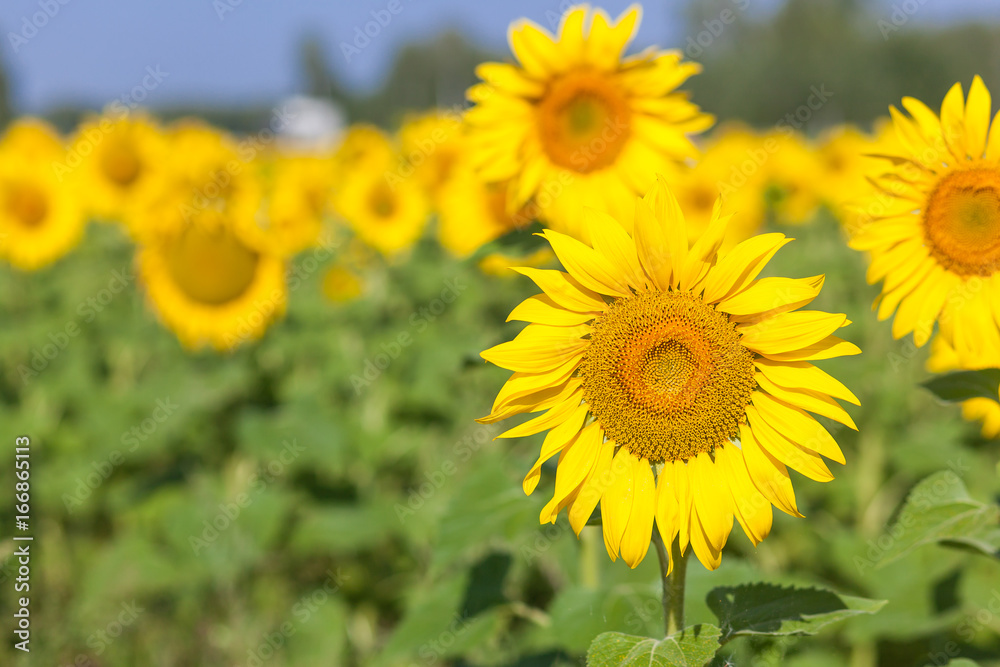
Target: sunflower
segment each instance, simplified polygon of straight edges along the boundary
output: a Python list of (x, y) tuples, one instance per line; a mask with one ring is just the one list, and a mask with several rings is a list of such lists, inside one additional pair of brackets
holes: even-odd
[(253, 221), (261, 202), (261, 183), (252, 165), (260, 150), (253, 142), (239, 142), (228, 134), (199, 121), (183, 120), (168, 128), (163, 139), (169, 148), (156, 181), (156, 190), (133, 216), (130, 232), (142, 243), (147, 237), (161, 234), (174, 235), (187, 228), (191, 221), (209, 211), (222, 215), (241, 224)]
[(78, 161), (88, 210), (99, 219), (124, 221), (131, 218), (157, 191), (160, 168), (166, 158), (166, 146), (161, 130), (150, 120), (140, 116), (112, 118), (106, 116), (93, 119), (81, 124), (71, 144), (69, 169), (73, 169), (73, 161)]
[(334, 164), (331, 158), (317, 155), (291, 155), (270, 153), (253, 160), (251, 165), (260, 184), (261, 200), (256, 214), (250, 221), (248, 232), (260, 236), (262, 242), (268, 244), (274, 253), (289, 256), (315, 245), (319, 239), (326, 219), (332, 212)]
[(418, 179), (431, 199), (436, 202), (443, 186), (449, 181), (452, 170), (460, 160), (464, 149), (462, 116), (456, 112), (435, 110), (430, 112), (405, 118), (399, 132), (402, 159), (394, 176), (402, 179), (412, 176)]
[(552, 227), (577, 236), (586, 233), (579, 225), (581, 207), (587, 205), (610, 213), (630, 226), (634, 198), (652, 185), (654, 173), (669, 172), (675, 163), (698, 153), (686, 135), (705, 130), (715, 121), (675, 89), (701, 68), (696, 63), (682, 62), (681, 52), (651, 49), (623, 59), (623, 52), (639, 25), (641, 9), (635, 4), (612, 22), (604, 11), (577, 6), (565, 13), (556, 38), (526, 19), (512, 24), (508, 39), (519, 64), (483, 63), (476, 72), (484, 82), (471, 87), (466, 95), (476, 105), (467, 112), (470, 157), (488, 182), (513, 181), (507, 208), (514, 212), (533, 199), (540, 207), (542, 218)]
[(883, 281), (882, 292), (875, 303), (880, 321), (895, 313), (891, 334), (898, 339), (912, 332), (918, 347), (929, 341), (935, 323), (964, 366), (971, 366), (1000, 346), (1000, 172), (1000, 130), (996, 121), (990, 129), (991, 97), (981, 78), (976, 75), (966, 101), (960, 84), (956, 83), (943, 99), (940, 116), (912, 97), (902, 98), (909, 117), (890, 107), (901, 150), (880, 156), (879, 167), (870, 173), (873, 191), (860, 205), (862, 220), (849, 244), (856, 250), (870, 252), (871, 261), (867, 274), (869, 283)]
[(820, 175), (816, 182), (816, 189), (824, 203), (842, 220), (847, 216), (845, 206), (854, 201), (865, 191), (866, 183), (864, 175), (870, 160), (863, 154), (869, 151), (873, 139), (855, 127), (848, 125), (833, 128), (820, 137), (816, 151), (819, 163)]
[(374, 129), (365, 129), (350, 137), (351, 145), (341, 149), (336, 159), (342, 178), (334, 202), (335, 209), (348, 223), (360, 239), (383, 254), (389, 256), (396, 255), (412, 246), (422, 234), (430, 212), (430, 205), (426, 194), (416, 178), (391, 178), (400, 161), (399, 153), (388, 137)]
[(265, 246), (255, 246), (231, 217), (211, 209), (199, 213), (183, 226), (154, 237), (138, 251), (139, 274), (154, 308), (166, 326), (174, 332), (185, 347), (195, 349), (208, 344), (219, 350), (231, 350), (246, 341), (259, 338), (271, 323), (284, 313), (287, 297), (284, 261)]
[(80, 189), (75, 175), (54, 169), (54, 165), (66, 165), (67, 159), (66, 150), (60, 138), (50, 126), (37, 120), (27, 119), (13, 123), (0, 141), (0, 256), (22, 270), (34, 270), (51, 263), (65, 254), (79, 242), (86, 225), (86, 217), (80, 202)]
[[(993, 350), (983, 357), (972, 367), (963, 367), (955, 351), (943, 337), (936, 337), (930, 344), (930, 356), (926, 364), (927, 370), (936, 373), (942, 373), (960, 369), (972, 369), (995, 368), (1000, 367), (1000, 350)], [(969, 421), (982, 420), (981, 432), (983, 437), (994, 438), (1000, 436), (1000, 401), (990, 398), (978, 397), (962, 401), (962, 416)]]
[(667, 546), (677, 537), (683, 553), (689, 544), (705, 567), (716, 569), (735, 517), (756, 545), (770, 532), (773, 505), (799, 517), (787, 465), (820, 482), (833, 479), (824, 457), (843, 463), (842, 451), (829, 433), (807, 410), (855, 428), (851, 418), (833, 398), (858, 403), (852, 392), (810, 362), (859, 352), (858, 348), (833, 334), (848, 323), (844, 315), (796, 310), (818, 296), (824, 277), (754, 279), (777, 250), (791, 240), (779, 233), (754, 236), (721, 257), (718, 252), (729, 218), (716, 214), (704, 235), (688, 248), (684, 216), (663, 179), (635, 206), (634, 235), (607, 214), (587, 210), (591, 246), (552, 230), (543, 232), (566, 271), (522, 269), (543, 291), (518, 305), (508, 319), (530, 322), (515, 339), (482, 352), (483, 358), (514, 373), (499, 393), (491, 413), (480, 421), (489, 424), (520, 413), (547, 411), (503, 433), (500, 437), (522, 437), (549, 429), (539, 457), (523, 482), (528, 494), (538, 485), (542, 463), (559, 453), (554, 496), (541, 512), (540, 522), (553, 522), (564, 507), (577, 535), (600, 502), (604, 540), (609, 555), (636, 567), (647, 551), (654, 522)]
[(779, 130), (764, 136), (764, 142), (773, 141), (774, 150), (764, 165), (767, 183), (767, 196), (775, 222), (786, 225), (798, 226), (810, 222), (817, 212), (822, 200), (818, 185), (823, 177), (820, 161), (815, 150), (807, 143), (806, 139), (797, 133)]

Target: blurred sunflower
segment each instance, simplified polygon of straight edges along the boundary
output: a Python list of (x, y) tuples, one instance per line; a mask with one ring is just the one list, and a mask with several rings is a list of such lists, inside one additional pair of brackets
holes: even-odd
[(163, 137), (169, 148), (161, 165), (161, 172), (156, 181), (156, 189), (140, 212), (136, 212), (130, 230), (140, 242), (151, 235), (180, 233), (194, 219), (209, 211), (223, 214), (240, 224), (253, 220), (261, 201), (260, 179), (251, 167), (260, 150), (253, 142), (240, 143), (227, 133), (196, 120), (183, 120), (169, 128)]
[(325, 220), (332, 211), (334, 165), (331, 158), (315, 155), (268, 154), (254, 159), (253, 164), (260, 183), (261, 197), (260, 206), (248, 227), (250, 233), (260, 235), (262, 242), (268, 244), (275, 254), (290, 256), (316, 244), (321, 234)]
[(525, 267), (536, 268), (550, 263), (556, 258), (549, 247), (543, 247), (527, 255), (516, 255), (500, 252), (489, 253), (480, 260), (478, 265), (481, 271), (485, 274), (502, 278), (511, 278), (515, 277), (513, 269)]
[(230, 216), (211, 210), (200, 212), (182, 227), (176, 227), (148, 239), (138, 252), (139, 274), (154, 308), (166, 326), (173, 331), (184, 346), (192, 350), (209, 344), (219, 351), (233, 349), (243, 342), (259, 338), (270, 324), (284, 313), (287, 297), (284, 261), (267, 247), (255, 246)]
[(67, 165), (67, 151), (59, 136), (49, 125), (33, 119), (15, 121), (7, 130), (0, 142), (0, 256), (21, 270), (34, 270), (51, 263), (65, 254), (79, 242), (86, 225), (86, 217), (80, 201), (80, 190), (75, 172), (55, 168)]
[(457, 257), (466, 257), (487, 243), (501, 237), (507, 233), (530, 225), (535, 220), (529, 205), (514, 213), (507, 212), (508, 183), (484, 183), (473, 170), (457, 167), (440, 189), (438, 219), (438, 234), (441, 245)]
[(867, 274), (868, 283), (883, 282), (881, 295), (875, 301), (880, 321), (895, 313), (891, 334), (898, 339), (911, 332), (918, 347), (927, 343), (935, 323), (964, 366), (971, 366), (1000, 346), (1000, 191), (1000, 131), (995, 120), (990, 131), (991, 96), (979, 75), (975, 77), (966, 101), (960, 84), (956, 83), (943, 99), (940, 116), (912, 97), (901, 100), (910, 117), (890, 107), (901, 150), (883, 156), (883, 165), (870, 173), (872, 192), (860, 205), (866, 223), (849, 242), (855, 250), (870, 252), (871, 261)]
[(543, 233), (567, 271), (520, 269), (544, 291), (518, 305), (508, 319), (530, 322), (515, 339), (482, 352), (483, 358), (513, 372), (483, 423), (492, 423), (523, 412), (548, 411), (503, 433), (500, 437), (522, 437), (549, 429), (538, 459), (524, 480), (524, 492), (531, 493), (538, 484), (542, 463), (559, 453), (554, 496), (541, 512), (540, 521), (549, 523), (565, 506), (577, 535), (600, 502), (605, 545), (612, 560), (619, 555), (633, 568), (646, 556), (654, 521), (667, 546), (677, 537), (683, 553), (689, 544), (704, 566), (715, 569), (735, 518), (756, 545), (770, 532), (773, 505), (799, 517), (787, 465), (820, 482), (833, 479), (823, 457), (844, 463), (842, 452), (830, 434), (806, 410), (854, 427), (851, 418), (833, 398), (858, 403), (851, 391), (809, 362), (860, 352), (857, 347), (833, 334), (848, 323), (844, 315), (796, 310), (818, 296), (824, 277), (754, 279), (778, 249), (790, 241), (781, 234), (764, 234), (744, 241), (727, 254), (718, 256), (729, 218), (715, 215), (705, 234), (689, 249), (684, 216), (663, 179), (635, 206), (634, 237), (613, 218), (593, 210), (586, 211), (593, 247), (552, 230)]
[(80, 160), (81, 181), (87, 210), (99, 219), (120, 221), (132, 227), (131, 219), (156, 192), (161, 166), (167, 158), (166, 146), (161, 130), (149, 119), (139, 116), (123, 116), (116, 119), (106, 116), (94, 118), (80, 125), (72, 142), (70, 153)]
[(586, 234), (579, 221), (583, 205), (609, 212), (630, 227), (635, 196), (653, 185), (653, 173), (668, 172), (676, 162), (698, 154), (686, 135), (707, 129), (714, 121), (675, 89), (701, 68), (696, 63), (682, 62), (681, 52), (650, 50), (623, 59), (623, 52), (639, 25), (641, 9), (635, 4), (612, 23), (605, 12), (578, 5), (565, 13), (556, 38), (526, 19), (511, 25), (508, 39), (519, 64), (484, 63), (476, 69), (483, 82), (469, 89), (467, 96), (476, 105), (467, 112), (470, 156), (483, 178), (490, 182), (512, 181), (507, 208), (514, 212), (533, 199), (540, 207), (542, 218), (555, 228), (574, 235)]
[[(336, 158), (339, 162), (338, 171), (342, 176), (334, 202), (337, 213), (343, 217), (361, 240), (385, 255), (395, 255), (411, 247), (422, 234), (430, 212), (428, 197), (415, 177), (389, 179), (399, 162), (399, 154), (389, 138), (379, 131), (365, 129), (348, 138), (352, 143), (348, 150), (343, 147)], [(351, 166), (343, 167), (345, 161)]]
[(775, 149), (764, 165), (767, 182), (767, 198), (776, 223), (797, 226), (810, 222), (817, 212), (822, 201), (818, 184), (822, 178), (821, 165), (816, 152), (800, 134), (788, 131), (778, 131), (764, 136), (764, 141), (775, 141)]
[(430, 112), (405, 118), (399, 132), (399, 136), (402, 155), (399, 167), (394, 175), (400, 179), (408, 178), (412, 174), (423, 186), (431, 199), (436, 202), (443, 186), (448, 182), (453, 168), (458, 162), (464, 150), (462, 138), (463, 128), (462, 118), (458, 113), (440, 110)]
[(864, 175), (872, 160), (864, 154), (870, 151), (872, 139), (853, 126), (844, 125), (834, 128), (820, 137), (816, 150), (819, 163), (820, 174), (815, 186), (820, 197), (841, 221), (847, 216), (846, 207), (863, 195), (867, 185)]
[(694, 166), (682, 168), (670, 180), (673, 191), (685, 213), (689, 241), (693, 242), (705, 232), (712, 219), (716, 201), (721, 199), (723, 212), (736, 214), (728, 227), (720, 250), (726, 251), (759, 231), (764, 221), (764, 196), (763, 192), (764, 172), (760, 165), (768, 156), (762, 148), (763, 139), (743, 127), (731, 126), (716, 129), (703, 148), (702, 156)]
[[(943, 373), (960, 369), (970, 370), (1000, 367), (1000, 350), (988, 350), (973, 367), (963, 366), (953, 347), (942, 337), (938, 336), (931, 342), (930, 353), (926, 366), (929, 371), (936, 373)], [(981, 397), (962, 401), (962, 417), (969, 421), (982, 421), (981, 432), (983, 437), (994, 438), (1000, 436), (1000, 400)]]

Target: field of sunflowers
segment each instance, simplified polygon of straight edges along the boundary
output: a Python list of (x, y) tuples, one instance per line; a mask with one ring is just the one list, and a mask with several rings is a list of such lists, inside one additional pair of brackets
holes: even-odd
[(356, 118), (331, 142), (296, 141), (279, 109), (254, 131), (233, 131), (196, 117), (164, 118), (153, 110), (112, 104), (70, 126), (40, 117), (17, 116), (0, 136), (0, 390), (7, 458), (0, 462), (0, 626), (0, 664), (75, 667), (157, 666), (534, 667), (740, 666), (849, 667), (1000, 667), (1000, 117), (987, 84), (1000, 85), (996, 72), (966, 71), (935, 97), (893, 96), (873, 124), (808, 123), (842, 88), (809, 83), (786, 113), (767, 125), (702, 106), (693, 83), (713, 71), (684, 49), (630, 46), (643, 17), (639, 4), (618, 14), (566, 3), (552, 27), (510, 16), (509, 52), (478, 64), (462, 105), (401, 109), (391, 120)]

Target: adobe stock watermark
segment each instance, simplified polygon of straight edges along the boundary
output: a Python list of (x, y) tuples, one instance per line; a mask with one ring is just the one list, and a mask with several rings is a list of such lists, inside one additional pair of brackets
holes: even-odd
[(16, 32), (10, 31), (7, 36), (10, 44), (15, 54), (49, 24), (59, 13), (62, 7), (68, 4), (72, 0), (38, 0), (37, 4), (39, 11), (35, 12), (29, 16), (25, 15), (21, 18), (20, 30)]
[(341, 588), (346, 578), (338, 567), (336, 571), (326, 570), (327, 577), (322, 586), (300, 597), (292, 607), (293, 621), (287, 620), (272, 632), (265, 634), (258, 644), (247, 651), (246, 667), (261, 667), (282, 649), (290, 638), (296, 634), (300, 627), (310, 622), (316, 612), (330, 600)]
[(383, 8), (369, 11), (369, 14), (372, 18), (363, 24), (354, 27), (351, 42), (341, 41), (339, 47), (347, 63), (350, 64), (351, 60), (369, 46), (372, 40), (378, 37), (384, 29), (388, 27), (396, 16), (402, 12), (404, 8), (403, 0), (389, 0)]
[[(84, 477), (77, 477), (73, 493), (63, 493), (62, 498), (67, 511), (71, 514), (87, 500), (97, 488), (109, 478), (114, 470), (124, 464), (126, 456), (121, 450), (115, 449), (106, 458), (91, 463), (92, 471)], [(141, 422), (122, 433), (119, 441), (125, 446), (129, 446), (127, 453), (135, 452), (161, 425), (169, 419), (180, 406), (172, 401), (169, 396), (164, 399), (157, 399), (153, 410)]]
[(116, 617), (107, 623), (105, 627), (96, 631), (87, 637), (86, 644), (92, 651), (92, 655), (87, 653), (79, 653), (72, 662), (63, 667), (99, 667), (106, 662), (94, 659), (94, 657), (100, 657), (124, 632), (128, 628), (136, 622), (145, 609), (132, 600), (131, 603), (121, 603), (121, 610)]
[(449, 306), (469, 287), (459, 278), (449, 278), (444, 281), (444, 287), (438, 296), (417, 309), (408, 319), (409, 326), (388, 343), (381, 343), (379, 352), (365, 359), (362, 372), (351, 375), (350, 380), (356, 395), (360, 395), (363, 389), (369, 387), (415, 340), (414, 336), (421, 334), (446, 311)]
[(745, 11), (751, 5), (751, 0), (730, 0), (733, 8), (726, 7), (721, 10), (716, 18), (702, 20), (703, 29), (694, 36), (688, 36), (684, 52), (687, 57), (693, 59), (700, 57), (723, 33), (726, 27), (734, 23), (740, 13)]
[(903, 0), (892, 5), (888, 18), (881, 18), (877, 20), (876, 24), (884, 41), (888, 41), (891, 35), (899, 30), (909, 22), (912, 18), (929, 0)]
[(482, 425), (453, 444), (450, 456), (441, 463), (436, 469), (425, 471), (422, 480), (409, 491), (405, 504), (397, 502), (393, 508), (401, 524), (424, 507), (425, 503), (452, 477), (459, 471), (458, 463), (468, 462), (475, 453), (490, 442), (497, 428), (491, 425)]
[(305, 449), (297, 443), (296, 439), (283, 441), (281, 453), (269, 462), (262, 472), (252, 474), (248, 481), (249, 492), (242, 492), (229, 502), (219, 503), (218, 511), (212, 518), (203, 520), (203, 531), (197, 535), (189, 535), (188, 539), (189, 545), (196, 556), (216, 542), (222, 534), (230, 528), (250, 505), (274, 482), (284, 475), (288, 466), (298, 458)]
[(77, 318), (67, 321), (62, 328), (48, 334), (45, 342), (39, 346), (30, 348), (30, 359), (28, 364), (20, 363), (16, 369), (23, 384), (27, 385), (30, 380), (39, 376), (69, 345), (71, 341), (82, 333), (83, 328), (80, 323), (87, 324), (93, 322), (100, 313), (123, 291), (133, 282), (135, 277), (131, 267), (126, 265), (120, 269), (112, 270), (111, 277), (106, 286), (93, 295), (80, 302), (76, 308)]
[[(972, 643), (980, 632), (987, 627), (996, 630), (1000, 613), (1000, 590), (992, 588), (990, 597), (986, 607), (978, 609), (974, 615), (969, 614), (955, 627), (955, 632), (965, 643)], [(962, 646), (953, 640), (949, 640), (940, 651), (929, 651), (927, 657), (931, 664), (937, 667), (942, 667), (949, 664), (951, 660), (960, 656), (962, 652)]]

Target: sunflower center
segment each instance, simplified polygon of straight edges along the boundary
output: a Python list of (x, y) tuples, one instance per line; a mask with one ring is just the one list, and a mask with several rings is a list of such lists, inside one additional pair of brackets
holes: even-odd
[(991, 165), (975, 167), (950, 173), (940, 180), (928, 199), (924, 215), (925, 236), (931, 253), (939, 263), (955, 273), (965, 276), (988, 276), (1000, 270), (1000, 170)]
[(192, 300), (210, 305), (220, 305), (236, 299), (247, 291), (255, 277), (259, 256), (241, 243), (231, 234), (220, 231), (210, 231), (192, 227), (185, 231), (167, 251), (167, 263), (171, 276), (180, 289)]
[(591, 70), (579, 70), (567, 74), (552, 82), (537, 108), (540, 137), (544, 149), (551, 161), (559, 166), (582, 173), (587, 173), (613, 164), (628, 140), (630, 125), (630, 111), (628, 103), (616, 85), (604, 74)]
[(104, 151), (101, 158), (101, 165), (104, 172), (109, 179), (118, 186), (125, 187), (129, 186), (138, 178), (141, 167), (140, 161), (134, 150), (123, 142), (113, 142)]
[(24, 227), (33, 228), (40, 226), (49, 212), (49, 204), (45, 194), (41, 189), (29, 184), (23, 183), (15, 186), (8, 191), (6, 199), (6, 208), (8, 214)]
[(697, 295), (681, 292), (650, 292), (615, 300), (594, 323), (591, 344), (580, 366), (585, 399), (607, 436), (636, 455), (652, 462), (686, 460), (738, 436), (738, 424), (745, 420), (745, 410), (755, 386), (752, 352), (740, 344), (740, 336), (728, 317), (703, 302)]
[(371, 189), (368, 199), (368, 204), (373, 214), (380, 218), (389, 218), (396, 212), (396, 200), (392, 191), (386, 182), (380, 181)]

